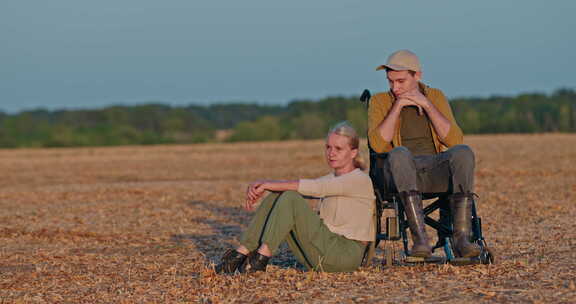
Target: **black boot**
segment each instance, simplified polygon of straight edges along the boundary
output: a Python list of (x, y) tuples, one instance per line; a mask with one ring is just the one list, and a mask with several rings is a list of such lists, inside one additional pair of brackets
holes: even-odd
[(416, 191), (409, 191), (407, 192), (401, 192), (400, 195), (405, 211), (412, 237), (413, 245), (410, 251), (409, 255), (413, 257), (429, 257), (432, 253), (425, 227), (424, 216), (422, 206), (422, 196), (420, 192)]
[(470, 242), (472, 213), (473, 193), (458, 193), (450, 196), (450, 207), (453, 219), (453, 229), (454, 251), (457, 256), (466, 258), (480, 256), (481, 251), (478, 245)]
[(230, 274), (235, 272), (246, 260), (247, 256), (233, 249), (229, 249), (222, 257), (220, 262), (215, 268), (215, 272), (219, 274), (221, 273)]
[(261, 271), (265, 272), (268, 263), (270, 258), (261, 254), (256, 251), (252, 251), (248, 256), (248, 258), (246, 261), (239, 270), (242, 273), (251, 273), (259, 271)]

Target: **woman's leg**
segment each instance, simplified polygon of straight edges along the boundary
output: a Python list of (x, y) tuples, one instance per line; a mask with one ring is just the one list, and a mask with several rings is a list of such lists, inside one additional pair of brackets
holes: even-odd
[(240, 244), (245, 247), (250, 251), (256, 250), (261, 244), (260, 242), (264, 228), (266, 224), (271, 210), (275, 205), (281, 193), (271, 193), (264, 198), (260, 205), (257, 209), (247, 229), (243, 233), (240, 239)]
[(243, 234), (240, 241), (241, 246), (235, 249), (231, 249), (225, 252), (221, 259), (220, 263), (215, 268), (215, 273), (233, 273), (243, 265), (250, 251), (256, 250), (260, 244), (260, 239), (262, 234), (263, 228), (266, 224), (268, 216), (276, 201), (279, 196), (279, 193), (272, 193), (263, 200), (255, 213), (250, 224), (247, 229)]
[(264, 228), (260, 244), (266, 244), (272, 253), (276, 252), (281, 242), (286, 240), (297, 259), (309, 269), (321, 270), (330, 272), (345, 271), (355, 271), (361, 263), (365, 247), (356, 241), (351, 240), (330, 231), (320, 218), (298, 192), (288, 191), (282, 193), (269, 213), (268, 222)]

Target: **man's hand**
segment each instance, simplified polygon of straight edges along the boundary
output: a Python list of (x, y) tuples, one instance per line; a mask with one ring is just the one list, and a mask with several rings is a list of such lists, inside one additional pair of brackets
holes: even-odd
[[(430, 101), (418, 90), (413, 90), (411, 91), (406, 93), (399, 96), (400, 100), (407, 99), (409, 100), (409, 102), (405, 101), (405, 103), (409, 103), (406, 105), (414, 105), (418, 107), (419, 111), (419, 115), (423, 114), (422, 110), (426, 111), (428, 110), (430, 105)], [(413, 104), (409, 104), (410, 101)]]
[(411, 99), (402, 97), (403, 98), (400, 98), (396, 101), (399, 107), (404, 108), (402, 107), (409, 106), (416, 106), (418, 109), (418, 114), (422, 116), (423, 112), (422, 106), (412, 100)]
[(441, 140), (446, 137), (450, 129), (451, 124), (449, 120), (436, 108), (432, 102), (418, 90), (414, 90), (401, 95), (401, 98), (409, 100), (419, 107), (419, 114), (422, 115), (422, 109), (425, 111), (431, 121), (434, 128)]

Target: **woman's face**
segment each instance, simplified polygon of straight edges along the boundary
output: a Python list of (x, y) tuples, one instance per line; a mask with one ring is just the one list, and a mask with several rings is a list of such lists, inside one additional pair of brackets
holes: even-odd
[(354, 168), (354, 159), (358, 153), (358, 149), (352, 149), (350, 145), (350, 139), (347, 137), (333, 133), (328, 136), (326, 143), (325, 152), (326, 159), (328, 164), (331, 168), (336, 170)]

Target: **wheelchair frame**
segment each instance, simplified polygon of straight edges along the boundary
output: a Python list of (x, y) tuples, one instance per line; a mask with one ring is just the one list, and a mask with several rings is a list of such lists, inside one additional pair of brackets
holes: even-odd
[[(477, 213), (475, 199), (472, 203), (472, 230), (471, 241), (477, 244), (481, 249), (480, 256), (471, 258), (456, 258), (453, 250), (452, 227), (452, 220), (448, 204), (447, 194), (423, 193), (423, 199), (437, 199), (423, 208), (425, 224), (433, 228), (438, 233), (438, 239), (433, 249), (444, 248), (445, 258), (439, 260), (437, 256), (431, 259), (408, 257), (408, 233), (409, 225), (404, 211), (404, 207), (397, 192), (386, 192), (383, 179), (378, 172), (378, 160), (385, 158), (388, 153), (376, 153), (367, 141), (370, 155), (370, 163), (369, 174), (374, 187), (376, 198), (376, 228), (377, 232), (375, 246), (377, 247), (381, 240), (397, 241), (402, 239), (404, 255), (407, 263), (421, 263), (425, 262), (444, 263), (449, 263), (457, 265), (476, 264), (494, 264), (494, 256), (488, 247), (482, 233), (481, 220)], [(385, 209), (391, 209), (395, 211), (393, 217), (386, 217), (385, 228), (385, 233), (382, 233), (382, 217)], [(429, 216), (435, 211), (441, 209), (446, 213), (447, 218), (443, 219), (441, 213), (438, 221)], [(372, 95), (365, 89), (360, 98), (368, 106)]]

